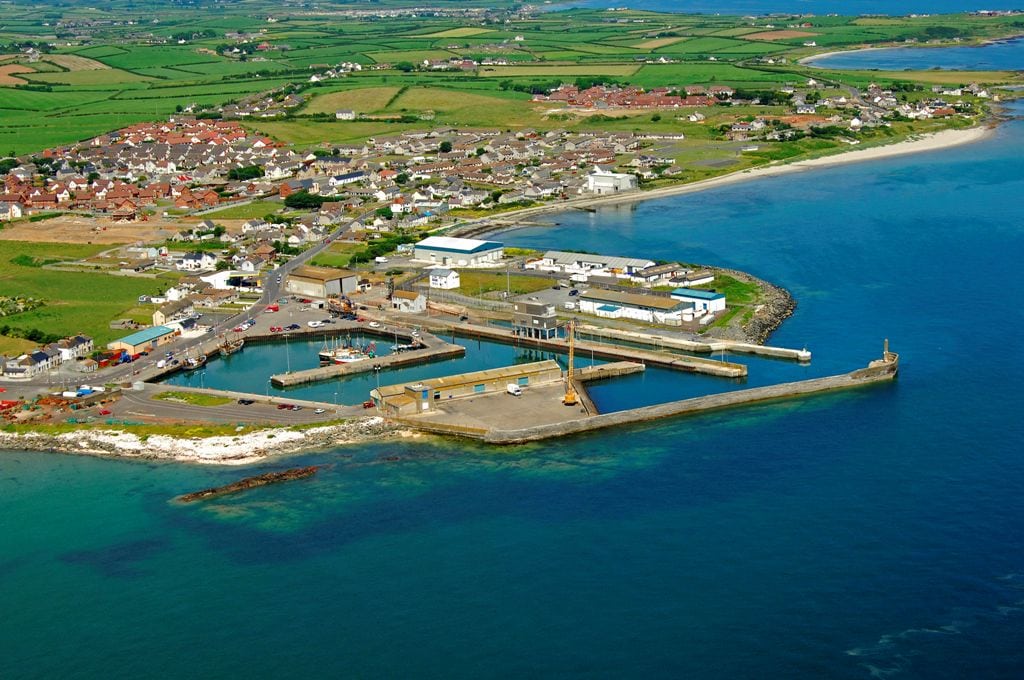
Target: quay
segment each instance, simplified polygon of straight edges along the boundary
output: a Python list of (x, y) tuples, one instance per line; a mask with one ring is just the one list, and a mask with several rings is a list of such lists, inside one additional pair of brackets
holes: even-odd
[(703, 354), (711, 354), (722, 351), (806, 362), (810, 362), (812, 355), (809, 350), (768, 346), (723, 339), (710, 339), (703, 342), (674, 337), (610, 328), (605, 328), (587, 324), (578, 326), (578, 334), (593, 337), (625, 341), (649, 346), (668, 348)]
[[(380, 370), (409, 366), (461, 357), (465, 355), (466, 350), (463, 346), (452, 343), (448, 343), (429, 333), (423, 332), (419, 339), (425, 348), (390, 354), (348, 363), (334, 364), (288, 373), (272, 375), (270, 379), (274, 387), (283, 388), (333, 379), (339, 377)], [(403, 339), (412, 339), (408, 331), (402, 331), (397, 334)], [(394, 337), (395, 332), (391, 331), (388, 336)]]
[[(497, 390), (482, 394), (455, 393), (443, 400), (426, 405), (432, 385), (425, 385), (423, 409), (403, 408), (386, 415), (396, 422), (425, 432), (472, 438), (489, 444), (504, 445), (518, 444), (660, 419), (690, 415), (751, 404), (795, 398), (891, 382), (898, 376), (899, 356), (888, 350), (888, 342), (881, 358), (870, 362), (868, 366), (844, 374), (710, 395), (604, 414), (597, 414), (588, 399), (581, 399), (580, 405), (569, 407), (560, 404), (565, 382), (548, 372), (522, 390), (522, 396), (511, 398)], [(373, 394), (379, 404), (400, 396), (403, 387), (396, 385)], [(453, 385), (470, 382), (484, 383), (484, 378), (468, 375), (449, 378)], [(584, 395), (583, 384), (588, 378), (577, 375), (573, 387)], [(589, 378), (609, 377), (616, 371), (631, 372), (623, 363), (603, 377), (596, 373)], [(517, 369), (509, 368), (500, 376), (502, 380), (513, 376)], [(531, 366), (520, 366), (519, 371), (530, 370)], [(538, 365), (538, 372), (548, 367)], [(402, 407), (406, 402), (395, 402)]]
[[(727, 378), (745, 378), (749, 372), (746, 365), (697, 357), (686, 356), (665, 352), (585, 341), (577, 338), (575, 352), (580, 356), (589, 356), (616, 361), (626, 361), (675, 370)], [(424, 326), (431, 325), (438, 334), (443, 331), (448, 334), (488, 339), (506, 343), (563, 353), (567, 352), (567, 343), (563, 340), (548, 340), (518, 337), (509, 329), (465, 323), (455, 326), (450, 323), (424, 318), (421, 322)]]

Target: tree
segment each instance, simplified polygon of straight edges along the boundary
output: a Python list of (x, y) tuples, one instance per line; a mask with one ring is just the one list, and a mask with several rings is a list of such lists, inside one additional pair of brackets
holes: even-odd
[(400, 185), (406, 184), (410, 179), (408, 174), (403, 172), (398, 174), (395, 178), (396, 183)]
[(287, 207), (295, 209), (319, 209), (322, 204), (327, 200), (324, 197), (313, 195), (305, 191), (300, 191), (291, 194), (286, 197), (284, 202)]
[(376, 215), (384, 218), (389, 220), (393, 219), (394, 215), (390, 207), (381, 207), (383, 208), (378, 208), (375, 212)]
[(654, 113), (656, 114), (652, 115), (651, 120), (652, 122), (656, 122), (660, 121), (662, 117), (661, 117), (660, 113)]
[(395, 69), (408, 73), (415, 69), (415, 65), (408, 61), (403, 61), (395, 64)]
[(446, 140), (440, 143), (439, 148), (439, 153), (450, 153), (453, 147), (451, 142)]

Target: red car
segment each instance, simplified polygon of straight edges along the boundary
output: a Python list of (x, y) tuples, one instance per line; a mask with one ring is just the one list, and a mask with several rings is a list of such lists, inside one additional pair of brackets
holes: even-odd
[(98, 411), (99, 415), (107, 416), (112, 414), (112, 411), (108, 409), (102, 409)]
[(290, 404), (285, 403), (281, 403), (277, 405), (277, 409), (280, 410), (292, 409), (292, 405)]
[(376, 404), (373, 400), (366, 400), (368, 401), (364, 401), (362, 405), (364, 409), (374, 408)]

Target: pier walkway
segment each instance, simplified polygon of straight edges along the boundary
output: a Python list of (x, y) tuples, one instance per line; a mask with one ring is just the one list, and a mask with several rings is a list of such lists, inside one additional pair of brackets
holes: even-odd
[(730, 340), (710, 338), (706, 341), (695, 341), (677, 337), (595, 326), (590, 324), (583, 324), (578, 327), (578, 335), (618, 340), (655, 347), (685, 351), (703, 354), (712, 354), (716, 352), (729, 352), (739, 354), (746, 354), (807, 362), (811, 360), (811, 352), (806, 349), (795, 349), (760, 345)]

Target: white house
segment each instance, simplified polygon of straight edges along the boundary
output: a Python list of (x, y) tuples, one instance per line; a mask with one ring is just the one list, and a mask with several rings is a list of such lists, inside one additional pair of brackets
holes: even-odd
[(7, 220), (13, 220), (22, 217), (23, 211), (20, 204), (11, 202), (0, 202), (0, 221)]
[(442, 268), (430, 270), (429, 283), (430, 288), (446, 290), (456, 289), (460, 287), (460, 276), (458, 272), (448, 269)]
[(600, 195), (611, 194), (637, 189), (637, 175), (626, 173), (617, 173), (604, 170), (596, 166), (587, 176), (586, 191)]
[(391, 300), (393, 309), (400, 312), (407, 313), (420, 313), (425, 312), (427, 308), (426, 297), (420, 293), (416, 292), (400, 290), (393, 291)]
[(431, 236), (415, 244), (413, 254), (414, 260), (433, 263), (444, 266), (477, 267), (493, 266), (500, 262), (504, 254), (504, 245), (498, 242), (450, 237)]
[(335, 116), (337, 120), (345, 120), (350, 121), (356, 119), (356, 113), (352, 110), (345, 109), (336, 111)]
[(726, 307), (726, 295), (712, 291), (687, 288), (677, 288), (670, 294), (673, 299), (693, 304), (695, 311), (699, 314), (711, 313), (712, 314), (725, 311)]
[(188, 253), (176, 264), (176, 268), (180, 271), (200, 271), (212, 269), (216, 266), (217, 260), (216, 256), (208, 252), (196, 252), (194, 253)]

